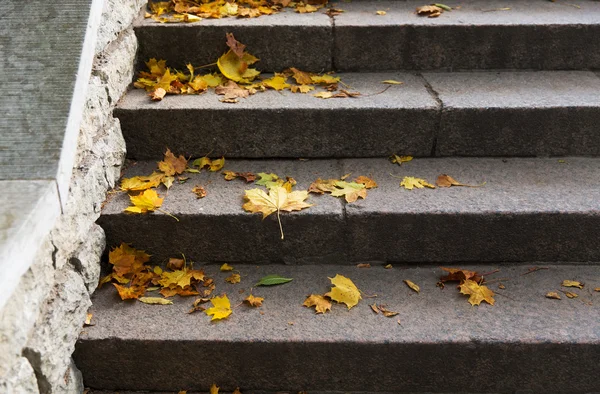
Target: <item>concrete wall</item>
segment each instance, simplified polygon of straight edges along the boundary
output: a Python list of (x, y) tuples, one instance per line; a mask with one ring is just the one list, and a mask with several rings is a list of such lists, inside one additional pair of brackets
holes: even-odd
[(133, 78), (133, 67), (137, 44), (131, 25), (145, 0), (105, 0), (96, 42), (94, 62), (85, 100), (76, 151), (76, 157), (68, 192), (69, 197), (56, 224), (39, 249), (33, 264), (21, 278), (17, 288), (0, 311), (0, 393), (78, 393), (83, 391), (81, 377), (70, 358), (90, 305), (90, 295), (96, 289), (100, 268), (99, 258), (105, 246), (103, 230), (95, 224), (108, 189), (113, 187), (118, 178), (125, 154), (125, 146), (118, 121), (112, 117), (112, 110)]

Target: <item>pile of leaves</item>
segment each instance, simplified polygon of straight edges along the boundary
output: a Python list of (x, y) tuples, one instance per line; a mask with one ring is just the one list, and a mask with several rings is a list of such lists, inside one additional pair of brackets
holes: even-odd
[(278, 12), (284, 7), (294, 8), (297, 13), (312, 13), (325, 6), (329, 0), (305, 0), (301, 1), (283, 0), (205, 0), (200, 2), (185, 0), (170, 0), (172, 1), (149, 2), (148, 7), (148, 11), (145, 16), (161, 23), (199, 22), (203, 19), (218, 19), (226, 17), (255, 18), (264, 15), (270, 15)]
[(320, 98), (330, 98), (355, 97), (361, 94), (357, 92), (349, 92), (343, 89), (336, 93), (340, 79), (329, 74), (316, 74), (302, 71), (292, 67), (267, 79), (257, 79), (260, 75), (259, 70), (249, 67), (256, 63), (259, 59), (245, 51), (245, 45), (236, 40), (232, 33), (227, 33), (227, 45), (230, 49), (214, 63), (203, 67), (212, 67), (216, 65), (218, 70), (200, 75), (192, 64), (187, 64), (187, 71), (179, 71), (167, 67), (165, 60), (150, 59), (146, 64), (148, 71), (142, 71), (133, 86), (147, 90), (151, 99), (159, 102), (168, 94), (202, 94), (213, 88), (216, 94), (224, 96), (219, 100), (228, 103), (237, 103), (239, 98), (246, 98), (260, 91), (271, 89), (278, 91), (288, 90), (294, 93), (309, 93), (319, 86), (327, 90), (314, 95)]

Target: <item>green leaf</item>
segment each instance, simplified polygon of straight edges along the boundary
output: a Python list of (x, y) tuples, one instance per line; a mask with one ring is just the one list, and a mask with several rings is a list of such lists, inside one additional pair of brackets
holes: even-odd
[(287, 283), (293, 280), (293, 278), (285, 278), (278, 275), (267, 275), (259, 280), (259, 282), (254, 286), (269, 286)]
[(452, 9), (452, 8), (444, 4), (438, 3), (437, 3), (433, 4), (433, 5), (443, 9), (447, 11), (451, 11)]
[(261, 172), (257, 174), (260, 178), (259, 180), (255, 181), (255, 184), (258, 185), (264, 186), (268, 189), (270, 189), (275, 186), (281, 185), (285, 182), (281, 179), (276, 175), (277, 174), (271, 173), (270, 174)]

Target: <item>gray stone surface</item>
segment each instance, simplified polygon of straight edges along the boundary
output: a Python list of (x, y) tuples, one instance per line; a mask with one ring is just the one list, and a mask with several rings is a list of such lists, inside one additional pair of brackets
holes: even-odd
[(429, 73), (423, 74), (443, 103), (441, 126), (437, 140), (437, 154), (444, 156), (466, 155), (471, 156), (486, 156), (585, 155), (600, 155), (600, 79), (590, 72), (543, 71), (539, 72), (484, 72)]
[[(161, 209), (178, 217), (180, 222), (161, 212), (139, 215), (122, 212), (130, 203), (128, 194), (118, 193), (110, 197), (98, 222), (105, 229), (108, 247), (118, 246), (122, 242), (129, 242), (136, 248), (148, 250), (155, 258), (158, 263), (165, 263), (169, 257), (178, 257), (181, 253), (195, 261), (265, 261), (295, 263), (333, 263), (343, 258), (344, 250), (343, 225), (343, 209), (341, 201), (325, 196), (311, 195), (308, 200), (315, 206), (298, 212), (282, 213), (281, 218), (285, 237), (282, 241), (275, 214), (261, 221), (261, 215), (248, 213), (242, 209), (244, 190), (260, 187), (240, 180), (225, 181), (222, 174), (203, 172), (199, 174), (185, 174), (191, 178), (184, 184), (174, 184), (168, 193), (163, 188), (157, 192), (165, 198)], [(226, 161), (225, 169), (236, 171), (275, 172), (280, 176), (292, 176), (298, 181), (297, 190), (306, 189), (312, 181), (318, 178), (339, 177), (343, 174), (337, 161)], [(141, 162), (125, 171), (125, 176), (150, 175), (156, 168), (156, 162)], [(199, 200), (191, 190), (198, 184), (204, 186), (208, 196)]]
[[(399, 167), (380, 160), (344, 160), (344, 172), (371, 174), (380, 186), (369, 192), (367, 199), (346, 205), (348, 237), (354, 259), (385, 260), (411, 262), (482, 261), (594, 261), (600, 260), (600, 251), (597, 240), (600, 235), (600, 163), (599, 159), (567, 157), (562, 164), (559, 159), (484, 159), (466, 158), (416, 159)], [(423, 178), (434, 184), (439, 174), (447, 174), (464, 183), (471, 184), (487, 183), (481, 188), (414, 189), (410, 191), (398, 186), (404, 176)]]
[[(418, 17), (414, 10), (424, 3), (418, 0), (404, 1), (361, 1), (333, 3), (335, 7), (343, 9), (344, 13), (335, 17), (334, 40), (334, 68), (340, 71), (405, 69), (491, 69), (495, 68), (536, 69), (580, 69), (600, 67), (600, 43), (594, 38), (600, 36), (600, 3), (592, 1), (579, 1), (580, 9), (558, 2), (536, 1), (470, 0), (447, 4), (453, 6), (460, 5), (461, 9), (443, 13), (439, 18)], [(375, 10), (384, 10), (388, 13), (383, 16), (376, 15)], [(509, 11), (486, 11), (509, 7)]]
[[(235, 18), (207, 19), (191, 24), (162, 24), (150, 19), (139, 18), (135, 28), (140, 44), (138, 56), (138, 67), (145, 68), (144, 62), (153, 57), (166, 59), (168, 65), (178, 68), (185, 68), (185, 64), (190, 62), (195, 66), (207, 65), (215, 62), (228, 49), (225, 43), (227, 33), (233, 33), (238, 40), (247, 45), (247, 51), (261, 59), (255, 66), (262, 71), (279, 72), (288, 67), (296, 67), (303, 70), (317, 72), (331, 71), (332, 67), (332, 47), (333, 37), (331, 18), (323, 13), (300, 14), (288, 9), (280, 13), (257, 18)], [(182, 47), (173, 43), (184, 43)]]
[[(173, 298), (174, 305), (160, 306), (120, 301), (114, 288), (107, 286), (95, 293), (93, 310), (96, 326), (84, 328), (77, 345), (75, 359), (83, 373), (85, 384), (90, 388), (153, 390), (204, 390), (215, 382), (226, 392), (240, 386), (241, 391), (326, 391), (451, 392), (455, 391), (508, 393), (526, 389), (534, 393), (558, 393), (595, 392), (599, 390), (597, 363), (591, 362), (600, 355), (597, 293), (591, 290), (600, 285), (600, 272), (597, 266), (555, 266), (527, 275), (521, 275), (538, 263), (523, 265), (499, 265), (459, 266), (481, 272), (500, 271), (485, 278), (489, 280), (500, 278), (507, 289), (499, 290), (497, 280), (488, 286), (497, 293), (495, 305), (471, 306), (451, 282), (442, 290), (435, 285), (443, 273), (436, 265), (414, 267), (399, 264), (388, 270), (379, 264), (367, 269), (350, 266), (234, 266), (242, 275), (242, 283), (234, 285), (223, 282), (228, 273), (218, 272), (218, 265), (206, 266), (206, 271), (217, 283), (216, 293), (227, 293), (234, 306), (247, 296), (249, 287), (264, 275), (275, 273), (295, 278), (287, 285), (253, 289), (253, 294), (266, 298), (261, 309), (239, 306), (227, 320), (212, 324), (204, 313), (186, 314), (194, 298)], [(331, 313), (319, 315), (301, 305), (308, 293), (322, 294), (331, 288), (328, 278), (337, 274), (347, 276), (367, 295), (377, 294), (377, 298), (366, 298), (350, 311), (343, 305), (334, 304)], [(548, 291), (560, 291), (560, 284), (565, 278), (585, 282), (584, 290), (570, 289), (581, 296), (577, 299), (550, 300), (543, 297)], [(373, 303), (384, 304), (401, 314), (393, 318), (375, 315), (368, 305)], [(401, 282), (409, 278), (422, 288), (418, 295)]]
[[(128, 157), (138, 159), (160, 159), (167, 145), (172, 150), (193, 155), (208, 153), (230, 157), (255, 158), (278, 157), (355, 157), (384, 156), (394, 152), (424, 156), (431, 155), (434, 132), (437, 122), (437, 103), (426, 90), (423, 79), (413, 75), (397, 73), (374, 74), (344, 74), (340, 76), (352, 91), (359, 91), (364, 97), (352, 98), (320, 99), (309, 94), (269, 91), (261, 92), (233, 104), (221, 103), (218, 96), (212, 91), (200, 96), (170, 96), (159, 102), (152, 102), (144, 91), (136, 89), (129, 92), (115, 110), (115, 115), (120, 119), (128, 149)], [(387, 79), (404, 81), (403, 85), (384, 85), (380, 82)], [(378, 94), (387, 87), (384, 93)]]
[(118, 38), (121, 32), (130, 28), (134, 20), (139, 14), (140, 9), (147, 3), (147, 0), (131, 0), (127, 1), (115, 0), (105, 0), (102, 16), (103, 23), (99, 26), (96, 44), (96, 52), (99, 53), (105, 50), (107, 46)]
[(10, 370), (7, 375), (8, 379), (0, 381), (0, 389), (3, 393), (20, 394), (29, 394), (38, 392), (38, 387), (36, 377), (33, 369), (25, 357), (19, 357), (17, 361), (12, 365)]

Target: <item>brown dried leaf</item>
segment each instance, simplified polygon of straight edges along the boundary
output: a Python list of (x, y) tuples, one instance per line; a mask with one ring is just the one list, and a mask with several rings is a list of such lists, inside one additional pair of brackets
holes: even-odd
[(409, 280), (404, 280), (407, 286), (413, 290), (418, 293), (420, 292), (420, 287), (416, 284), (413, 282)]
[(264, 299), (263, 297), (257, 297), (251, 294), (243, 300), (250, 306), (254, 307), (258, 307), (262, 306), (262, 301), (263, 303)]
[(561, 299), (560, 295), (556, 292), (549, 292), (544, 296), (547, 298), (553, 299), (557, 299), (559, 300)]
[(196, 185), (192, 190), (192, 192), (196, 195), (197, 199), (200, 199), (206, 197), (207, 193), (205, 189), (200, 185)]
[(323, 314), (330, 310), (332, 305), (330, 301), (321, 295), (313, 294), (308, 296), (304, 302), (302, 306), (309, 307), (314, 306), (315, 308), (316, 314)]
[(443, 9), (434, 5), (425, 5), (427, 6), (417, 7), (416, 11), (418, 15), (427, 16), (431, 18), (438, 17), (443, 13)]
[(436, 181), (436, 185), (439, 187), (445, 188), (453, 186), (474, 187), (480, 187), (486, 184), (484, 183), (480, 185), (475, 185), (463, 184), (459, 182), (450, 176), (446, 174), (442, 174), (440, 175), (439, 175)]
[(243, 56), (246, 45), (243, 44), (236, 40), (233, 34), (231, 33), (226, 33), (226, 40), (227, 38), (226, 44), (232, 51), (235, 55), (236, 55), (241, 59)]

